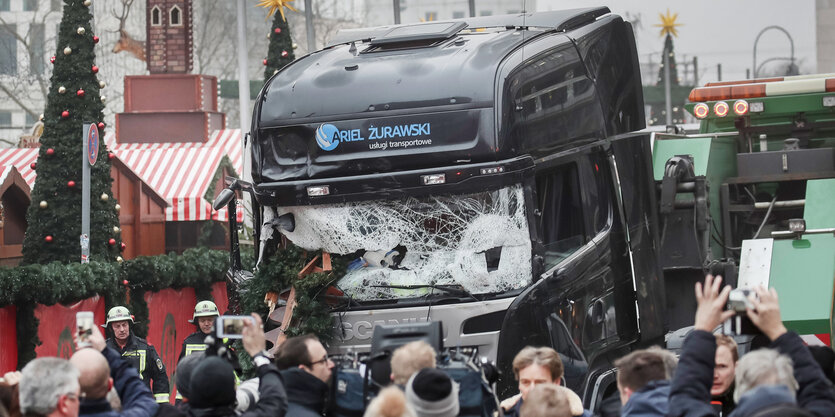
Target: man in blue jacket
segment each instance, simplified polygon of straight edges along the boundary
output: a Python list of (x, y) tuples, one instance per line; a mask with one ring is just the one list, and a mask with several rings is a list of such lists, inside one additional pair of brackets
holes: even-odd
[[(80, 348), (69, 361), (80, 371), (79, 382), (83, 399), (80, 405), (80, 416), (106, 417), (151, 417), (156, 414), (158, 406), (149, 388), (142, 382), (136, 369), (123, 359), (117, 351), (106, 346), (106, 342), (98, 328), (94, 328), (89, 338), (90, 348)], [(106, 397), (111, 388), (115, 389), (121, 401), (122, 408), (120, 412), (114, 411)]]
[(617, 377), (617, 384), (622, 406), (621, 416), (663, 417), (667, 414), (670, 388), (670, 383), (664, 355), (658, 350), (652, 349), (635, 351), (614, 362), (618, 370)]
[[(747, 309), (746, 314), (751, 320), (772, 342), (770, 351), (750, 353), (742, 358), (736, 373), (736, 393), (737, 407), (729, 417), (766, 416), (813, 416), (826, 417), (835, 416), (835, 398), (832, 394), (831, 383), (827, 380), (798, 335), (788, 331), (782, 323), (776, 291), (756, 288), (757, 298), (750, 298), (752, 308)], [(705, 417), (718, 415), (709, 402), (715, 358), (716, 342), (712, 332), (719, 324), (734, 315), (734, 311), (726, 311), (725, 307), (731, 288), (727, 286), (721, 290), (721, 278), (708, 275), (704, 285), (696, 283), (696, 296), (698, 304), (693, 332), (685, 340), (677, 371), (671, 386), (669, 416), (674, 417)], [(790, 369), (787, 363), (793, 363), (793, 374), (787, 375)]]

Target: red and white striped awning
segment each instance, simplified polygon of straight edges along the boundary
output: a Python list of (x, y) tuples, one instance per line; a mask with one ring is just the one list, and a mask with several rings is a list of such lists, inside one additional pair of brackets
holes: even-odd
[(2, 169), (2, 178), (0, 182), (2, 182), (12, 166), (16, 168), (28, 185), (31, 190), (34, 185), (36, 174), (35, 170), (31, 169), (30, 165), (38, 159), (38, 148), (8, 148), (6, 149), (0, 149), (0, 169)]
[[(227, 220), (227, 209), (213, 210), (210, 202), (204, 198), (208, 189), (214, 186), (212, 181), (224, 156), (228, 157), (236, 174), (240, 175), (243, 169), (243, 160), (240, 129), (213, 130), (207, 143), (197, 142), (173, 143), (144, 143), (116, 144), (112, 133), (105, 138), (108, 148), (136, 174), (166, 200), (169, 204), (165, 211), (167, 221)], [(243, 221), (243, 207), (237, 211), (239, 221)]]
[[(204, 196), (209, 188), (224, 156), (228, 157), (236, 174), (240, 175), (243, 170), (243, 159), (240, 129), (214, 130), (210, 135), (208, 142), (168, 143), (146, 143), (116, 144), (113, 132), (108, 133), (105, 138), (108, 150), (116, 155), (130, 169), (160, 195), (165, 199), (169, 206), (165, 209), (166, 221), (228, 220), (228, 211), (225, 207), (215, 212)], [(35, 185), (36, 173), (29, 165), (37, 160), (39, 150), (35, 148), (10, 148), (0, 150), (0, 167), (15, 166), (31, 189)], [(237, 220), (243, 223), (243, 207), (239, 205), (237, 212)]]

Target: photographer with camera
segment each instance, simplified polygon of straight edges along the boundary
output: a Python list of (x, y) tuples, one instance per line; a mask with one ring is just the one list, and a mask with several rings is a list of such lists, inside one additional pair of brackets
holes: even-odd
[[(79, 371), (78, 381), (80, 385), (80, 416), (105, 417), (153, 417), (159, 408), (149, 388), (142, 382), (137, 371), (114, 349), (108, 347), (99, 329), (92, 325), (88, 330), (89, 336), (79, 335), (77, 339), (78, 349), (70, 359), (70, 363)], [(114, 387), (122, 404), (121, 412), (113, 410), (106, 395)]]
[[(190, 395), (188, 399), (189, 407), (187, 412), (190, 417), (231, 417), (239, 415), (235, 412), (236, 394), (234, 369), (229, 360), (216, 355), (221, 354), (220, 349), (215, 350), (210, 347), (206, 352), (206, 357), (196, 365), (191, 374), (188, 390)], [(259, 398), (256, 404), (240, 415), (242, 417), (283, 417), (287, 411), (287, 396), (278, 369), (272, 364), (266, 351), (266, 341), (260, 316), (253, 314), (251, 320), (243, 320), (242, 342), (245, 350), (253, 359), (259, 381)]]
[[(733, 417), (762, 416), (812, 416), (827, 417), (835, 415), (835, 400), (831, 392), (831, 385), (796, 332), (788, 332), (781, 320), (777, 294), (773, 289), (756, 288), (754, 296), (748, 298), (750, 303), (745, 313), (752, 323), (772, 341), (771, 348), (750, 353), (741, 359), (736, 370), (736, 387), (734, 397), (737, 401), (737, 408), (729, 415)], [(716, 341), (712, 331), (724, 321), (734, 316), (737, 312), (725, 309), (731, 289), (728, 285), (721, 290), (721, 277), (708, 275), (704, 284), (697, 282), (695, 290), (698, 305), (696, 313), (694, 329), (685, 341), (671, 389), (670, 398), (669, 417), (698, 417), (719, 415), (710, 404), (712, 380), (715, 363)]]

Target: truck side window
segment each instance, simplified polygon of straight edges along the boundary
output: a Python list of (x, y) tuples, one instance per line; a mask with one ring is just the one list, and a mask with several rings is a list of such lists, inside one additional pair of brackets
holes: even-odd
[(536, 182), (538, 206), (541, 213), (538, 226), (541, 233), (543, 244), (545, 248), (545, 268), (549, 269), (556, 265), (571, 254), (586, 242), (580, 189), (576, 164), (572, 163), (543, 172), (536, 176)]
[(609, 195), (610, 191), (610, 176), (607, 163), (604, 157), (596, 154), (590, 155), (589, 163), (582, 166), (581, 173), (586, 183), (584, 190), (586, 194), (587, 202), (587, 206), (591, 212), (587, 214), (590, 224), (591, 229), (589, 235), (593, 236), (599, 233), (608, 227), (611, 208)]

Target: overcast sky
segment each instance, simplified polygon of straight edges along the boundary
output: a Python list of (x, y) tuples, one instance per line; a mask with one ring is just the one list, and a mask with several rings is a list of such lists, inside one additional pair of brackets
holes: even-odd
[[(760, 31), (770, 25), (778, 25), (786, 29), (794, 40), (795, 55), (802, 73), (816, 73), (815, 0), (700, 0), (696, 1), (620, 0), (606, 2), (583, 0), (537, 0), (537, 9), (542, 11), (606, 5), (615, 13), (639, 20), (637, 34), (638, 51), (642, 62), (648, 61), (651, 53), (654, 61), (660, 61), (659, 53), (663, 47), (663, 39), (659, 35), (659, 28), (653, 25), (660, 23), (659, 13), (665, 13), (668, 7), (671, 13), (678, 13), (678, 37), (674, 39), (674, 46), (678, 62), (698, 56), (700, 72), (699, 84), (717, 79), (716, 63), (722, 63), (722, 80), (745, 79), (745, 71), (752, 66), (752, 55), (754, 40)], [(769, 57), (790, 57), (790, 44), (785, 34), (777, 30), (769, 30), (761, 36), (757, 49), (758, 65)]]

